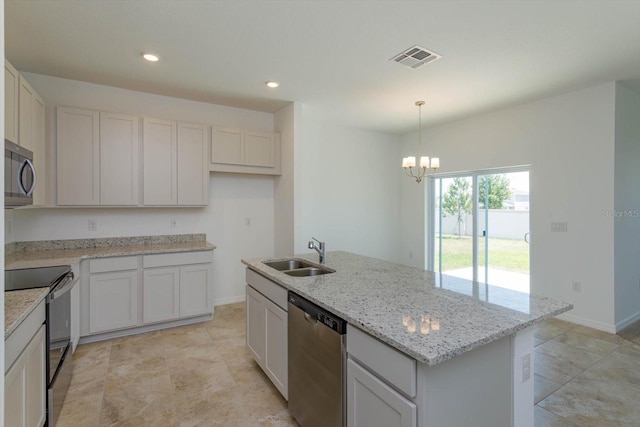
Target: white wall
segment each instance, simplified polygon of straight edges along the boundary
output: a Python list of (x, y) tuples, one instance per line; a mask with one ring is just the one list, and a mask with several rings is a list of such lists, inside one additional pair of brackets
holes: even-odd
[[(401, 159), (394, 164), (400, 181), (401, 211), (400, 252), (398, 261), (403, 264), (425, 269), (428, 265), (426, 258), (427, 254), (425, 248), (426, 231), (425, 216), (427, 199), (426, 197), (429, 180), (424, 180), (420, 183), (407, 176), (401, 166)], [(401, 158), (409, 156), (418, 156), (418, 132), (410, 134), (403, 135), (401, 139)], [(427, 148), (423, 148), (423, 153), (432, 155), (427, 140)]]
[[(530, 180), (531, 202), (531, 289), (533, 293), (573, 303), (575, 308), (564, 317), (583, 324), (605, 330), (614, 331), (613, 240), (613, 223), (602, 216), (603, 210), (613, 209), (613, 191), (615, 82), (453, 122), (429, 129), (423, 135), (426, 142), (425, 153), (441, 158), (441, 172), (453, 172), (531, 164)], [(402, 203), (411, 211), (409, 220), (403, 222), (403, 247), (418, 250), (418, 229), (424, 213), (412, 213), (423, 205), (417, 190), (406, 192), (404, 184)], [(416, 151), (416, 134), (403, 137), (403, 152)], [(567, 221), (568, 233), (550, 233), (551, 221)], [(581, 293), (571, 291), (571, 281), (581, 281)], [(424, 246), (424, 236), (420, 244)]]
[(312, 236), (327, 243), (327, 251), (343, 250), (393, 261), (398, 261), (400, 224), (399, 167), (402, 158), (397, 136), (352, 128), (342, 127), (316, 120), (306, 115), (303, 104), (301, 139), (296, 141), (297, 158), (296, 202), (299, 213), (299, 227), (295, 233), (295, 253), (309, 252), (307, 243)]
[(299, 141), (300, 135), (299, 124), (300, 120), (301, 106), (297, 103), (292, 103), (274, 114), (274, 131), (281, 133), (281, 155), (282, 175), (275, 178), (274, 185), (274, 230), (274, 255), (279, 256), (289, 256), (294, 253), (295, 217), (295, 174), (298, 169), (295, 165), (295, 141)]
[(640, 317), (640, 128), (640, 94), (618, 82), (616, 86), (615, 135), (615, 204), (614, 215), (606, 218), (614, 223), (615, 235), (615, 319), (618, 330)]
[[(206, 233), (207, 240), (219, 247), (214, 253), (214, 278), (217, 304), (244, 300), (244, 269), (239, 261), (243, 258), (274, 255), (274, 228), (273, 177), (216, 173), (210, 175), (210, 204), (207, 208), (53, 209), (20, 209), (13, 212), (13, 241), (195, 233)], [(265, 113), (185, 100), (33, 74), (26, 74), (28, 80), (47, 103), (47, 137), (49, 160), (53, 158), (55, 133), (54, 106), (59, 105), (79, 107), (194, 122), (245, 128), (263, 131), (273, 131), (273, 115)], [(98, 220), (98, 232), (88, 232), (87, 222), (89, 218)], [(49, 179), (48, 188), (52, 194), (55, 187), (55, 179)], [(176, 218), (177, 226), (171, 229), (168, 222), (172, 218)], [(244, 225), (249, 217), (251, 225)]]

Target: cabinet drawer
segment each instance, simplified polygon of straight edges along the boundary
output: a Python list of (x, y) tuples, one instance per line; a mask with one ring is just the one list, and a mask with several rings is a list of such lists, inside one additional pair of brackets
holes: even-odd
[(247, 268), (246, 271), (246, 280), (248, 284), (284, 310), (287, 311), (287, 290), (283, 287), (277, 284), (255, 272)]
[(138, 268), (138, 259), (135, 255), (131, 257), (119, 257), (95, 259), (89, 260), (89, 273), (96, 273), (117, 271), (134, 270)]
[(417, 408), (415, 404), (404, 397), (352, 360), (347, 360), (347, 427), (373, 426), (398, 427), (417, 427)]
[(347, 325), (347, 350), (350, 358), (353, 357), (409, 397), (415, 397), (416, 393), (416, 362), (415, 360), (351, 325)]
[(143, 268), (160, 267), (165, 266), (209, 263), (213, 262), (212, 251), (200, 251), (198, 252), (192, 252), (174, 253), (147, 255), (143, 256)]

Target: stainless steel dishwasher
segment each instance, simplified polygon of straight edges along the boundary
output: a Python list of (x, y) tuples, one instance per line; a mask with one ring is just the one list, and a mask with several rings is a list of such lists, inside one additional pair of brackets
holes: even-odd
[(288, 352), (289, 372), (288, 405), (290, 413), (302, 427), (342, 427), (346, 426), (345, 388), (346, 364), (345, 360), (346, 350), (345, 342), (347, 322), (294, 293), (288, 292)]

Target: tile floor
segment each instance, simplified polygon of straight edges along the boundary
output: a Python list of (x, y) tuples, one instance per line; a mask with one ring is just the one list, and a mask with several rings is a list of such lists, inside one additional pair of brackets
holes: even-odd
[[(79, 426), (297, 426), (288, 414), (284, 400), (245, 350), (245, 309), (242, 303), (217, 307), (214, 321), (79, 346), (74, 357), (74, 377), (56, 427)], [(538, 327), (535, 334), (535, 427), (541, 427), (640, 426), (640, 346), (619, 337), (552, 318)]]
[(56, 427), (123, 426), (183, 427), (198, 426), (296, 426), (288, 413), (286, 402), (245, 350), (245, 309), (242, 303), (217, 307), (213, 321), (79, 346), (74, 356), (74, 371), (73, 378)]
[(640, 427), (640, 346), (621, 337), (556, 319), (552, 319), (538, 326), (535, 335), (534, 377), (535, 381), (535, 427)]

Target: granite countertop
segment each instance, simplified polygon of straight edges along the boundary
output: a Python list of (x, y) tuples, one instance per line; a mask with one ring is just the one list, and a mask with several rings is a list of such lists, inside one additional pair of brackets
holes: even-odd
[[(5, 256), (5, 269), (10, 270), (14, 269), (31, 268), (64, 265), (73, 265), (84, 259), (106, 257), (143, 255), (180, 252), (204, 251), (215, 250), (215, 246), (204, 239), (204, 235), (184, 235), (180, 236), (158, 236), (158, 238), (151, 238), (147, 236), (138, 237), (66, 240), (35, 242), (23, 242), (23, 247)], [(191, 239), (179, 238), (184, 236), (194, 237)]]
[(48, 288), (31, 289), (5, 292), (5, 340), (9, 337), (20, 324), (38, 305), (48, 294)]
[[(277, 258), (258, 258), (241, 261), (250, 268), (306, 298), (419, 361), (431, 366), (524, 329), (544, 320), (570, 310), (573, 305), (540, 297), (431, 272), (345, 252), (328, 252), (326, 266), (335, 269), (335, 273), (310, 277), (292, 277), (264, 265), (263, 261)], [(313, 262), (317, 260), (316, 253), (295, 256)]]

